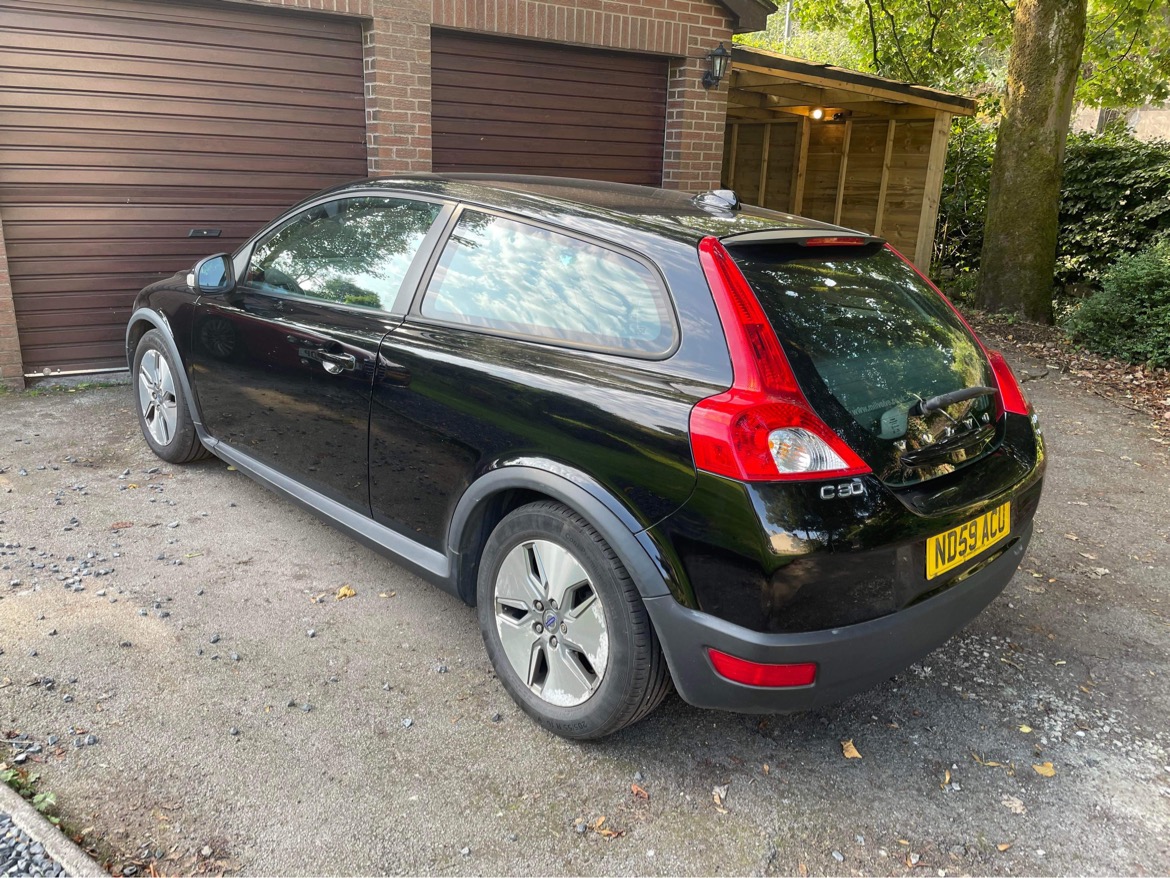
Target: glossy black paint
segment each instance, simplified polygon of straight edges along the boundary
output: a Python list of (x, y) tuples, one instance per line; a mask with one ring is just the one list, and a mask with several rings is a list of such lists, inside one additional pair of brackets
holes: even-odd
[(1011, 540), (1032, 521), (1041, 492), (1045, 452), (1027, 417), (1009, 414), (1004, 417), (1004, 435), (997, 447), (983, 458), (956, 472), (904, 488), (890, 487), (872, 475), (842, 481), (862, 484), (864, 494), (826, 499), (820, 494), (827, 482), (764, 483), (749, 485), (700, 472), (695, 492), (683, 508), (650, 530), (662, 544), (673, 547), (679, 602), (759, 632), (792, 632), (818, 630), (867, 621), (904, 609), (926, 594), (959, 584), (986, 555), (929, 582), (925, 578), (925, 540), (1009, 501), (1013, 502)]
[[(370, 192), (439, 199), (445, 210), (412, 264), (390, 312), (344, 306), (252, 287), (243, 273), (254, 238), (232, 257), (238, 283), (225, 292), (197, 295), (184, 271), (141, 292), (127, 337), (128, 360), (144, 329), (156, 324), (168, 331), (184, 367), (200, 437), (216, 454), (471, 603), (480, 548), (494, 523), (510, 509), (541, 496), (557, 499), (584, 514), (623, 558), (653, 614), (676, 676), (698, 660), (681, 654), (713, 639), (748, 659), (753, 648), (800, 646), (802, 633), (854, 629), (862, 640), (893, 629), (883, 618), (934, 618), (922, 606), (971, 608), (980, 601), (953, 595), (979, 587), (979, 600), (1003, 587), (1026, 541), (1043, 480), (1044, 448), (1029, 418), (1007, 414), (987, 438), (979, 460), (944, 461), (955, 472), (903, 487), (865, 475), (863, 494), (825, 499), (825, 482), (741, 483), (695, 471), (688, 439), (689, 414), (695, 402), (729, 387), (732, 376), (727, 344), (695, 252), (698, 239), (759, 230), (831, 227), (765, 211), (710, 211), (670, 193), (562, 181), (450, 177), (361, 182), (315, 196), (304, 204)], [(419, 297), (461, 204), (510, 213), (635, 252), (658, 269), (675, 305), (678, 345), (667, 357), (649, 359), (578, 349), (445, 325), (420, 316)], [(994, 550), (934, 581), (925, 582), (924, 540), (1007, 500), (1013, 503), (1013, 532)], [(813, 386), (813, 404), (835, 405)], [(966, 621), (947, 615), (936, 630)], [(833, 637), (821, 637), (817, 650), (832, 650)]]
[[(218, 439), (275, 468), (308, 487), (367, 514), (369, 502), (367, 433), (370, 391), (378, 371), (378, 349), (382, 339), (398, 321), (380, 312), (361, 312), (295, 296), (271, 294), (244, 281), (227, 293), (200, 297), (194, 308), (189, 359), (194, 369), (205, 429)], [(326, 370), (329, 365), (339, 370), (334, 374)]]

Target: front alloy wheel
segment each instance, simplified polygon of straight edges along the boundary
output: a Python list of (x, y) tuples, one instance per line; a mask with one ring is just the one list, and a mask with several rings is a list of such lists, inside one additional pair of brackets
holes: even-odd
[(180, 381), (181, 364), (170, 353), (166, 338), (159, 329), (152, 329), (142, 334), (135, 351), (133, 372), (138, 401), (137, 414), (144, 438), (157, 456), (171, 463), (187, 463), (207, 455), (198, 437)]
[(148, 349), (141, 360), (138, 372), (138, 395), (143, 424), (160, 447), (169, 445), (176, 434), (178, 413), (174, 379), (166, 360), (159, 349)]

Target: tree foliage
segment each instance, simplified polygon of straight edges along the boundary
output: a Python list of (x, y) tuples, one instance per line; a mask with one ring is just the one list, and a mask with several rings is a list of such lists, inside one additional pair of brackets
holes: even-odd
[[(892, 78), (989, 97), (1002, 90), (1012, 29), (1012, 19), (1017, 0), (796, 0), (794, 8), (801, 40), (800, 48), (790, 44), (788, 53), (864, 69)], [(1170, 97), (1170, 0), (1093, 0), (1089, 3), (1086, 38), (1076, 100), (1093, 106), (1132, 107)], [(768, 30), (742, 39), (749, 44), (780, 50), (784, 10), (771, 17)], [(843, 38), (851, 48), (846, 52), (839, 47)]]
[[(1121, 257), (1145, 248), (1158, 236), (1170, 234), (1170, 141), (1141, 142), (1120, 125), (1099, 133), (1074, 134), (1068, 138), (1064, 163), (1055, 279), (1060, 286), (1099, 286), (1102, 272)], [(995, 129), (971, 120), (957, 120), (949, 144), (932, 266), (936, 274), (957, 277), (978, 271), (988, 187), (995, 140)]]

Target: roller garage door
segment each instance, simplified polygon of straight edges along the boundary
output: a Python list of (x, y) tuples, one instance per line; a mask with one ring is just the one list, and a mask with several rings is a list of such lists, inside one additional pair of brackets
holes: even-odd
[(432, 98), (433, 166), (438, 171), (515, 172), (567, 176), (652, 185), (661, 185), (667, 92), (668, 61), (660, 57), (584, 49), (571, 46), (480, 37), (441, 31), (432, 31)]
[[(223, 4), (204, 5), (128, 0), (0, 0), (0, 202), (25, 372), (82, 371), (124, 366), (123, 333), (133, 296), (145, 284), (189, 266), (201, 255), (233, 248), (283, 207), (318, 188), (366, 175), (361, 34), (356, 22)], [(189, 237), (193, 229), (221, 231), (219, 239)]]

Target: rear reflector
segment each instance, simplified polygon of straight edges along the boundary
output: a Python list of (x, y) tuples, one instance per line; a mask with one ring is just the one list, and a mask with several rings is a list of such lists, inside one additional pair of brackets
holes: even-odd
[(817, 667), (816, 663), (784, 664), (764, 664), (740, 659), (709, 647), (707, 651), (717, 673), (726, 679), (748, 685), (775, 688), (808, 686), (815, 682)]

